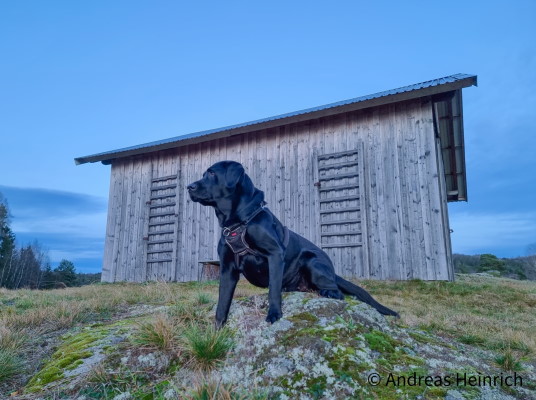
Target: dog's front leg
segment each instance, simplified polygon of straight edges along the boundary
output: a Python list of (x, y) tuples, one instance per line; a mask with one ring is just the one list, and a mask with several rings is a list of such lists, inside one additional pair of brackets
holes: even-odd
[(282, 285), (284, 266), (283, 258), (282, 254), (275, 254), (268, 257), (269, 269), (269, 309), (266, 321), (270, 323), (274, 323), (282, 317), (282, 292)]
[(215, 326), (219, 329), (226, 323), (229, 311), (236, 286), (239, 279), (239, 272), (230, 264), (225, 265), (222, 263), (221, 267), (219, 289), (219, 298), (215, 318)]

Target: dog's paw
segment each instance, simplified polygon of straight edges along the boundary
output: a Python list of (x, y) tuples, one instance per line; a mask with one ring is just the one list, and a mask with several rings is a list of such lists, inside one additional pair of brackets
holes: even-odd
[(324, 297), (331, 298), (335, 299), (342, 300), (345, 298), (340, 290), (326, 290), (324, 289), (319, 291), (319, 294)]
[(266, 321), (272, 324), (278, 320), (282, 317), (282, 312), (280, 311), (269, 311), (268, 315), (267, 316)]

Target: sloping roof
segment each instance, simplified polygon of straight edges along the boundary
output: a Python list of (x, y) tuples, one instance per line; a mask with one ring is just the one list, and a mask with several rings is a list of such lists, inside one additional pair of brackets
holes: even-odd
[(445, 77), (373, 94), (302, 110), (234, 125), (188, 134), (143, 144), (86, 156), (75, 158), (75, 163), (79, 165), (84, 163), (101, 161), (106, 164), (110, 163), (113, 159), (126, 157), (193, 144), (256, 130), (264, 129), (347, 112), (441, 93), (459, 89), (477, 84), (477, 75), (456, 74)]

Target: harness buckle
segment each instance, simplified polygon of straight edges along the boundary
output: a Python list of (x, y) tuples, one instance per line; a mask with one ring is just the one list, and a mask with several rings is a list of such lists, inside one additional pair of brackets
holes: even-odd
[(231, 230), (227, 227), (225, 227), (222, 232), (222, 235), (225, 237), (229, 236), (231, 232)]

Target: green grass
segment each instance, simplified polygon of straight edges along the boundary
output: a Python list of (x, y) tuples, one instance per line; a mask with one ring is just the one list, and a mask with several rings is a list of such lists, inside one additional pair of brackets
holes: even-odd
[(0, 349), (0, 383), (6, 381), (23, 372), (23, 363), (14, 351), (10, 350)]
[(196, 297), (196, 303), (200, 305), (210, 305), (214, 303), (214, 301), (212, 295), (208, 293), (204, 292), (199, 292)]
[(382, 332), (376, 330), (372, 330), (372, 331), (363, 335), (368, 344), (371, 349), (379, 352), (386, 353), (384, 352), (394, 353), (395, 348), (396, 344), (390, 336)]
[(510, 372), (520, 372), (524, 370), (521, 363), (523, 357), (518, 354), (510, 349), (506, 349), (499, 355), (495, 357), (495, 363), (501, 368), (505, 371)]
[(194, 368), (206, 371), (213, 369), (224, 359), (227, 353), (233, 347), (232, 333), (229, 329), (225, 328), (217, 330), (211, 326), (204, 326), (196, 324), (192, 324), (185, 329), (182, 334), (183, 340), (183, 349), (191, 364)]

